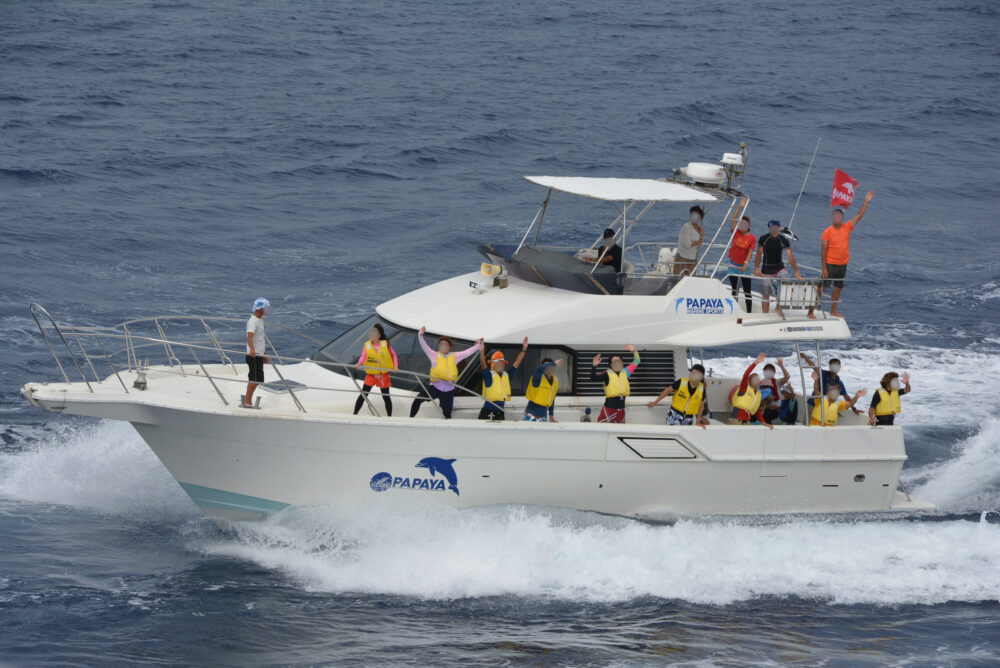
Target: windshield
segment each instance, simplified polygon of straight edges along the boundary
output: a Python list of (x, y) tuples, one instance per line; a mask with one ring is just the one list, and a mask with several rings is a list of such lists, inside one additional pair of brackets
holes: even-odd
[[(320, 363), (326, 362), (349, 365), (350, 369), (339, 366), (326, 366), (328, 370), (362, 379), (366, 372), (352, 368), (358, 362), (370, 329), (376, 323), (382, 324), (391, 346), (396, 353), (400, 370), (429, 374), (430, 363), (419, 344), (416, 330), (400, 327), (376, 315), (372, 315), (337, 337), (314, 353), (310, 359)], [(459, 384), (466, 386), (475, 369), (479, 367), (478, 356), (474, 355), (458, 363), (459, 373)], [(416, 379), (397, 375), (393, 379), (393, 385), (401, 389), (418, 390), (420, 386)], [(462, 350), (472, 345), (471, 341), (455, 339), (455, 350)], [(429, 332), (424, 338), (431, 347), (435, 347), (436, 337)], [(474, 383), (473, 390), (478, 392), (478, 385)]]

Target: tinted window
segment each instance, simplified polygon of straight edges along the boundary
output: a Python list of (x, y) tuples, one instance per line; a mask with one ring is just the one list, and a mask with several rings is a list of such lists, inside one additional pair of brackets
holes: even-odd
[[(321, 348), (312, 355), (311, 359), (318, 362), (333, 362), (352, 366), (357, 363), (371, 327), (376, 323), (381, 323), (392, 346), (396, 353), (401, 370), (427, 374), (430, 370), (430, 362), (419, 345), (416, 331), (399, 327), (373, 314)], [(466, 385), (475, 370), (479, 368), (478, 355), (474, 355), (459, 363), (460, 384)], [(419, 389), (419, 383), (411, 377), (393, 375), (393, 386), (413, 390)], [(365, 375), (365, 371), (330, 365), (329, 370), (363, 379)], [(455, 350), (463, 350), (473, 344), (464, 340), (455, 340)], [(427, 342), (432, 348), (436, 347), (437, 338), (429, 332), (426, 336)], [(479, 393), (480, 385), (475, 385), (472, 389)]]

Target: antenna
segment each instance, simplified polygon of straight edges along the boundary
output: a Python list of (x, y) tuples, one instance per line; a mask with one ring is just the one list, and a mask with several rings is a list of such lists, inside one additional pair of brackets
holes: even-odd
[(800, 191), (787, 227), (790, 230), (794, 221), (795, 215), (810, 173), (821, 141), (821, 137), (818, 137), (815, 149), (811, 159)]

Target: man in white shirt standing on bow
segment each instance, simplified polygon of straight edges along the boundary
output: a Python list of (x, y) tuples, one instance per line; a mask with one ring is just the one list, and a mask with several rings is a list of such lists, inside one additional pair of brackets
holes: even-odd
[(264, 364), (270, 361), (266, 354), (265, 330), (262, 318), (273, 311), (269, 301), (262, 297), (258, 297), (254, 302), (251, 315), (247, 322), (246, 328), (247, 334), (247, 347), (246, 362), (248, 366), (248, 383), (246, 393), (242, 400), (241, 406), (249, 408), (253, 406), (253, 395), (257, 385), (264, 382)]

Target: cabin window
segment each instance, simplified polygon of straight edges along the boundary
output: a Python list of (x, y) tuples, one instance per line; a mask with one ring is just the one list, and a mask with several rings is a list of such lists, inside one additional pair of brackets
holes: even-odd
[[(381, 323), (392, 347), (396, 351), (400, 370), (429, 374), (430, 364), (419, 344), (416, 330), (400, 327), (373, 314), (331, 341), (313, 354), (311, 359), (319, 363), (329, 362), (347, 365), (352, 368), (336, 366), (326, 366), (329, 370), (360, 379), (365, 378), (365, 371), (353, 369), (360, 356), (369, 331), (374, 324)], [(420, 384), (413, 378), (396, 375), (392, 378), (394, 387), (410, 390), (419, 390)], [(478, 355), (474, 355), (459, 363), (460, 382), (469, 376), (470, 367), (479, 368)], [(472, 345), (471, 341), (455, 339), (455, 350), (462, 350)], [(429, 332), (425, 337), (431, 348), (435, 347), (436, 336)]]

